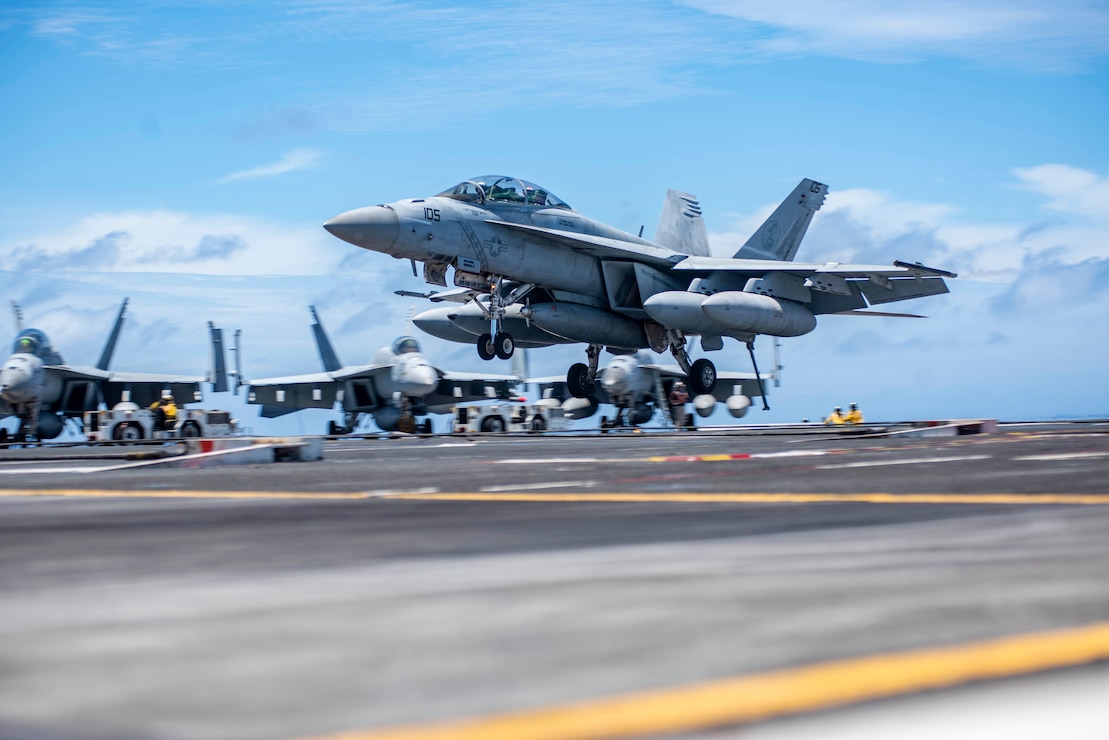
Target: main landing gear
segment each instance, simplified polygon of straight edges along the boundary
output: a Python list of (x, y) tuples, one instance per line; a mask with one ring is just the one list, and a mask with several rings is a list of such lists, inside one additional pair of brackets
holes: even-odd
[(587, 349), (588, 364), (576, 363), (568, 370), (566, 382), (568, 391), (574, 398), (586, 398), (591, 395), (595, 386), (595, 381), (602, 344), (590, 344)]
[(694, 395), (711, 394), (715, 387), (717, 379), (717, 373), (714, 364), (706, 358), (701, 358), (695, 361), (691, 361), (685, 347), (683, 336), (675, 332), (670, 332), (670, 352), (688, 378), (688, 386)]

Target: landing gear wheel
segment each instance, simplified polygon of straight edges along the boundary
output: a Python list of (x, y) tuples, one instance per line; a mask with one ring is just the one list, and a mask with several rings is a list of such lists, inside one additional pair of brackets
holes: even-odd
[(477, 350), (480, 358), (487, 361), (492, 360), (496, 355), (496, 349), (492, 335), (487, 332), (479, 336), (477, 343)]
[(594, 387), (594, 380), (588, 366), (583, 363), (575, 363), (569, 369), (567, 375), (567, 387), (570, 394), (576, 398), (585, 398), (589, 397)]
[(689, 386), (695, 395), (707, 394), (712, 392), (716, 384), (717, 376), (716, 369), (712, 362), (705, 358), (701, 358), (693, 363), (689, 375)]
[(409, 434), (415, 432), (417, 428), (417, 423), (414, 417), (409, 415), (399, 417), (397, 424), (397, 430)]
[(506, 332), (498, 332), (493, 340), (494, 350), (497, 357), (504, 360), (510, 359), (513, 355), (515, 346), (514, 341), (510, 334)]

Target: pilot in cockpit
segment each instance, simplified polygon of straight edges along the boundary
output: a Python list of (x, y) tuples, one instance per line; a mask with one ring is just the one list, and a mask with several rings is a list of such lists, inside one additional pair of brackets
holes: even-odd
[(402, 337), (397, 339), (393, 346), (394, 354), (399, 355), (420, 352), (419, 344), (413, 337)]

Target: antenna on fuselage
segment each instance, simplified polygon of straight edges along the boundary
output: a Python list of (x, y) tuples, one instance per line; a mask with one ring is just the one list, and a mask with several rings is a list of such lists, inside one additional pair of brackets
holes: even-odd
[(13, 311), (16, 327), (16, 333), (18, 334), (24, 330), (24, 320), (22, 311), (20, 305), (15, 300), (11, 300), (11, 304)]

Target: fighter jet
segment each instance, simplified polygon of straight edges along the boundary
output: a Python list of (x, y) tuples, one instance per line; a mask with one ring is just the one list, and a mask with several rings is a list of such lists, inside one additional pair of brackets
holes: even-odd
[[(124, 319), (128, 302), (124, 299), (112, 330), (95, 367), (66, 365), (45, 332), (34, 328), (24, 328), (22, 313), (17, 304), (13, 303), (18, 333), (12, 347), (12, 353), (0, 370), (0, 418), (14, 416), (19, 418), (20, 424), (15, 436), (17, 441), (53, 439), (61, 435), (68, 419), (80, 419), (85, 411), (96, 410), (103, 404), (110, 407), (124, 400), (145, 406), (158, 399), (164, 391), (170, 391), (181, 404), (201, 400), (200, 384), (206, 380), (215, 383), (218, 391), (220, 379), (215, 372), (207, 377), (108, 371)], [(0, 441), (7, 441), (7, 430), (0, 430)]]
[(365, 415), (370, 415), (382, 431), (431, 432), (431, 419), (418, 424), (415, 417), (435, 413), (447, 413), (454, 404), (483, 400), (514, 398), (511, 390), (520, 378), (506, 375), (484, 375), (443, 371), (430, 364), (421, 352), (417, 340), (405, 335), (377, 351), (369, 365), (342, 366), (313, 305), (310, 309), (313, 320), (312, 327), (324, 372), (249, 381), (248, 402), (262, 406), (261, 417), (272, 418), (308, 408), (331, 409), (338, 401), (343, 414), (343, 424), (328, 422), (329, 435), (348, 434), (355, 430)]
[[(647, 352), (641, 351), (634, 354), (616, 356), (599, 371), (593, 390), (587, 398), (573, 398), (562, 378), (536, 378), (528, 381), (538, 385), (541, 397), (561, 400), (564, 414), (571, 419), (587, 418), (596, 414), (601, 404), (613, 404), (616, 412), (611, 419), (604, 415), (601, 419), (601, 429), (647, 424), (659, 413), (663, 416), (662, 422), (681, 426), (684, 420), (673, 418), (669, 399), (672, 391), (684, 385), (686, 377), (678, 366), (656, 364)], [(765, 395), (764, 381), (778, 379), (778, 360), (772, 373), (720, 372), (714, 391), (691, 398), (696, 413), (702, 417), (710, 416), (718, 403), (723, 403), (733, 418), (743, 418), (751, 406), (753, 398)]]
[(358, 247), (423, 264), (425, 282), (445, 287), (448, 268), (453, 268), (454, 290), (422, 294), (434, 301), (465, 301), (464, 310), (439, 308), (416, 317), (417, 326), (438, 325), (437, 336), (468, 342), (475, 318), (490, 327), (476, 338), (481, 358), (510, 357), (518, 343), (538, 347), (565, 341), (587, 343), (587, 363), (575, 363), (566, 375), (567, 388), (575, 397), (588, 398), (595, 382), (602, 347), (621, 355), (645, 348), (672, 353), (695, 396), (712, 392), (718, 376), (711, 360), (689, 358), (687, 337), (699, 336), (703, 351), (720, 350), (725, 336), (745, 342), (753, 360), (755, 336), (794, 337), (812, 332), (821, 314), (873, 314), (866, 307), (949, 292), (944, 279), (955, 274), (916, 263), (894, 262), (892, 266), (793, 262), (814, 213), (821, 207), (829, 190), (825, 184), (804, 178), (732, 258), (712, 258), (698, 200), (685, 192), (668, 191), (654, 242), (585, 217), (545, 188), (510, 176), (483, 176), (466, 180), (432, 197), (405, 200), (346, 211), (323, 224), (330, 233)]

